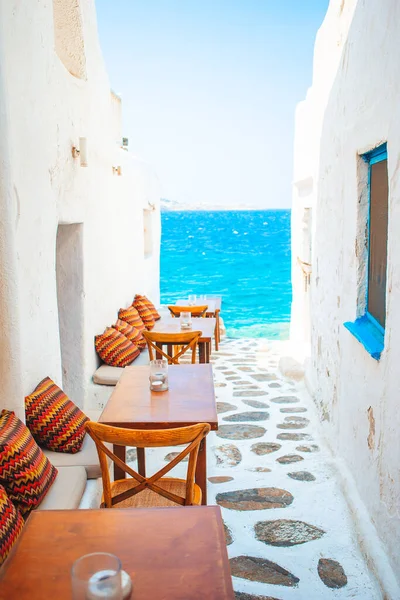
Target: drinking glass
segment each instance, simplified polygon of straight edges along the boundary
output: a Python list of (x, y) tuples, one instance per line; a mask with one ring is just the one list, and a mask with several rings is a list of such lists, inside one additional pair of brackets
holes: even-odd
[(71, 573), (72, 583), (72, 600), (123, 600), (121, 576), (121, 563), (118, 557), (108, 553), (98, 552), (96, 553), (88, 554), (81, 557), (74, 562)]
[(150, 361), (150, 374), (149, 378), (150, 382), (150, 389), (153, 391), (164, 391), (168, 390), (168, 363), (166, 359), (158, 359), (156, 360)]
[(188, 303), (190, 306), (194, 306), (196, 303), (196, 294), (191, 294), (189, 295), (188, 296)]
[(181, 328), (182, 330), (187, 329), (191, 329), (192, 325), (191, 317), (191, 313), (184, 311), (180, 313), (180, 322)]

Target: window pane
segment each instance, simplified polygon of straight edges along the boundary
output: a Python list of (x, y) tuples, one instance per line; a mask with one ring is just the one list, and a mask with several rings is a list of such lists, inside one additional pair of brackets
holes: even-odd
[(388, 183), (387, 160), (370, 165), (370, 219), (369, 258), (368, 297), (368, 311), (378, 322), (383, 327), (385, 327), (386, 299), (387, 244), (388, 220)]

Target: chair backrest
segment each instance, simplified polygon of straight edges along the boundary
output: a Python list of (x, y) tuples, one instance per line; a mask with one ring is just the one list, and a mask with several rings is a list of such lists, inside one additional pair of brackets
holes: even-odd
[[(162, 430), (135, 430), (105, 425), (90, 421), (85, 424), (87, 432), (95, 442), (101, 467), (103, 486), (104, 508), (111, 508), (126, 499), (139, 493), (145, 489), (149, 489), (158, 494), (180, 505), (193, 505), (194, 480), (200, 443), (210, 431), (210, 424), (202, 423), (186, 427)], [(141, 448), (177, 446), (187, 444), (185, 448), (166, 465), (152, 476), (144, 477), (131, 468), (108, 448), (104, 442), (121, 446), (129, 446)], [(186, 479), (186, 491), (185, 498), (161, 488), (156, 482), (185, 458), (189, 453), (189, 458)], [(137, 485), (131, 489), (112, 497), (110, 475), (107, 457), (137, 481)]]
[[(163, 357), (167, 359), (169, 364), (179, 364), (179, 359), (186, 351), (191, 350), (192, 352), (192, 364), (196, 363), (196, 352), (198, 341), (201, 335), (202, 331), (195, 331), (171, 333), (164, 333), (151, 331), (143, 331), (143, 336), (146, 340), (148, 347), (149, 355), (149, 359), (152, 360)], [(165, 352), (162, 347), (166, 345), (170, 354)], [(175, 355), (172, 351), (175, 346), (179, 346)]]
[(182, 306), (168, 305), (168, 309), (173, 317), (179, 317), (182, 312), (190, 312), (192, 317), (205, 317), (206, 313), (207, 313), (208, 305), (194, 306)]

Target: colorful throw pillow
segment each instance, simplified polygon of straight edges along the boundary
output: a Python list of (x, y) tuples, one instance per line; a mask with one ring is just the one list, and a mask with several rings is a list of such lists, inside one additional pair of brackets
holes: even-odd
[(139, 356), (140, 352), (139, 348), (120, 332), (113, 328), (106, 328), (104, 333), (95, 337), (95, 347), (98, 354), (105, 363), (111, 366), (124, 367), (130, 364)]
[(0, 485), (0, 565), (4, 562), (12, 547), (17, 540), (21, 532), (24, 525), (24, 521), (19, 510), (15, 507), (7, 495), (5, 488)]
[(85, 424), (89, 419), (50, 378), (46, 377), (38, 385), (32, 393), (25, 398), (25, 405), (26, 423), (38, 444), (56, 452), (75, 453), (80, 450), (86, 433)]
[(0, 414), (0, 484), (4, 486), (10, 499), (25, 518), (33, 508), (39, 505), (49, 490), (57, 475), (58, 471), (49, 461), (35, 441), (31, 433), (24, 423), (11, 411), (3, 410)]
[(118, 319), (112, 327), (124, 335), (134, 344), (140, 349), (145, 349), (147, 346), (146, 340), (144, 338), (141, 331), (138, 330), (125, 321)]
[(147, 330), (149, 330), (153, 328), (155, 324), (155, 320), (149, 308), (145, 302), (141, 300), (136, 300), (135, 298), (133, 306), (138, 312)]
[(118, 318), (128, 323), (135, 328), (141, 332), (146, 329), (145, 325), (140, 316), (138, 311), (132, 306), (128, 307), (130, 308), (124, 309), (120, 309), (118, 313)]
[(134, 299), (133, 306), (136, 300), (141, 300), (149, 309), (155, 321), (161, 319), (161, 316), (156, 309), (154, 305), (146, 296), (137, 294)]

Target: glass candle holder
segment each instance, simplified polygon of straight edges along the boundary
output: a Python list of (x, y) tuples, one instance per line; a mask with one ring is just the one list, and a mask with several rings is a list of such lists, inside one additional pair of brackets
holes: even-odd
[(102, 599), (113, 600), (123, 600), (122, 582), (121, 573), (121, 564), (119, 558), (112, 554), (99, 552), (82, 556), (74, 562), (71, 573), (72, 583), (72, 600), (98, 600)]
[(164, 391), (168, 390), (168, 364), (167, 360), (163, 359), (159, 359), (150, 361), (150, 374), (149, 378), (150, 382), (150, 387), (151, 391)]
[(196, 294), (190, 294), (192, 295), (188, 295), (188, 302), (189, 306), (194, 306), (196, 304), (196, 300), (197, 300)]
[(192, 326), (191, 313), (189, 312), (181, 312), (180, 315), (180, 325), (182, 330), (190, 330)]

